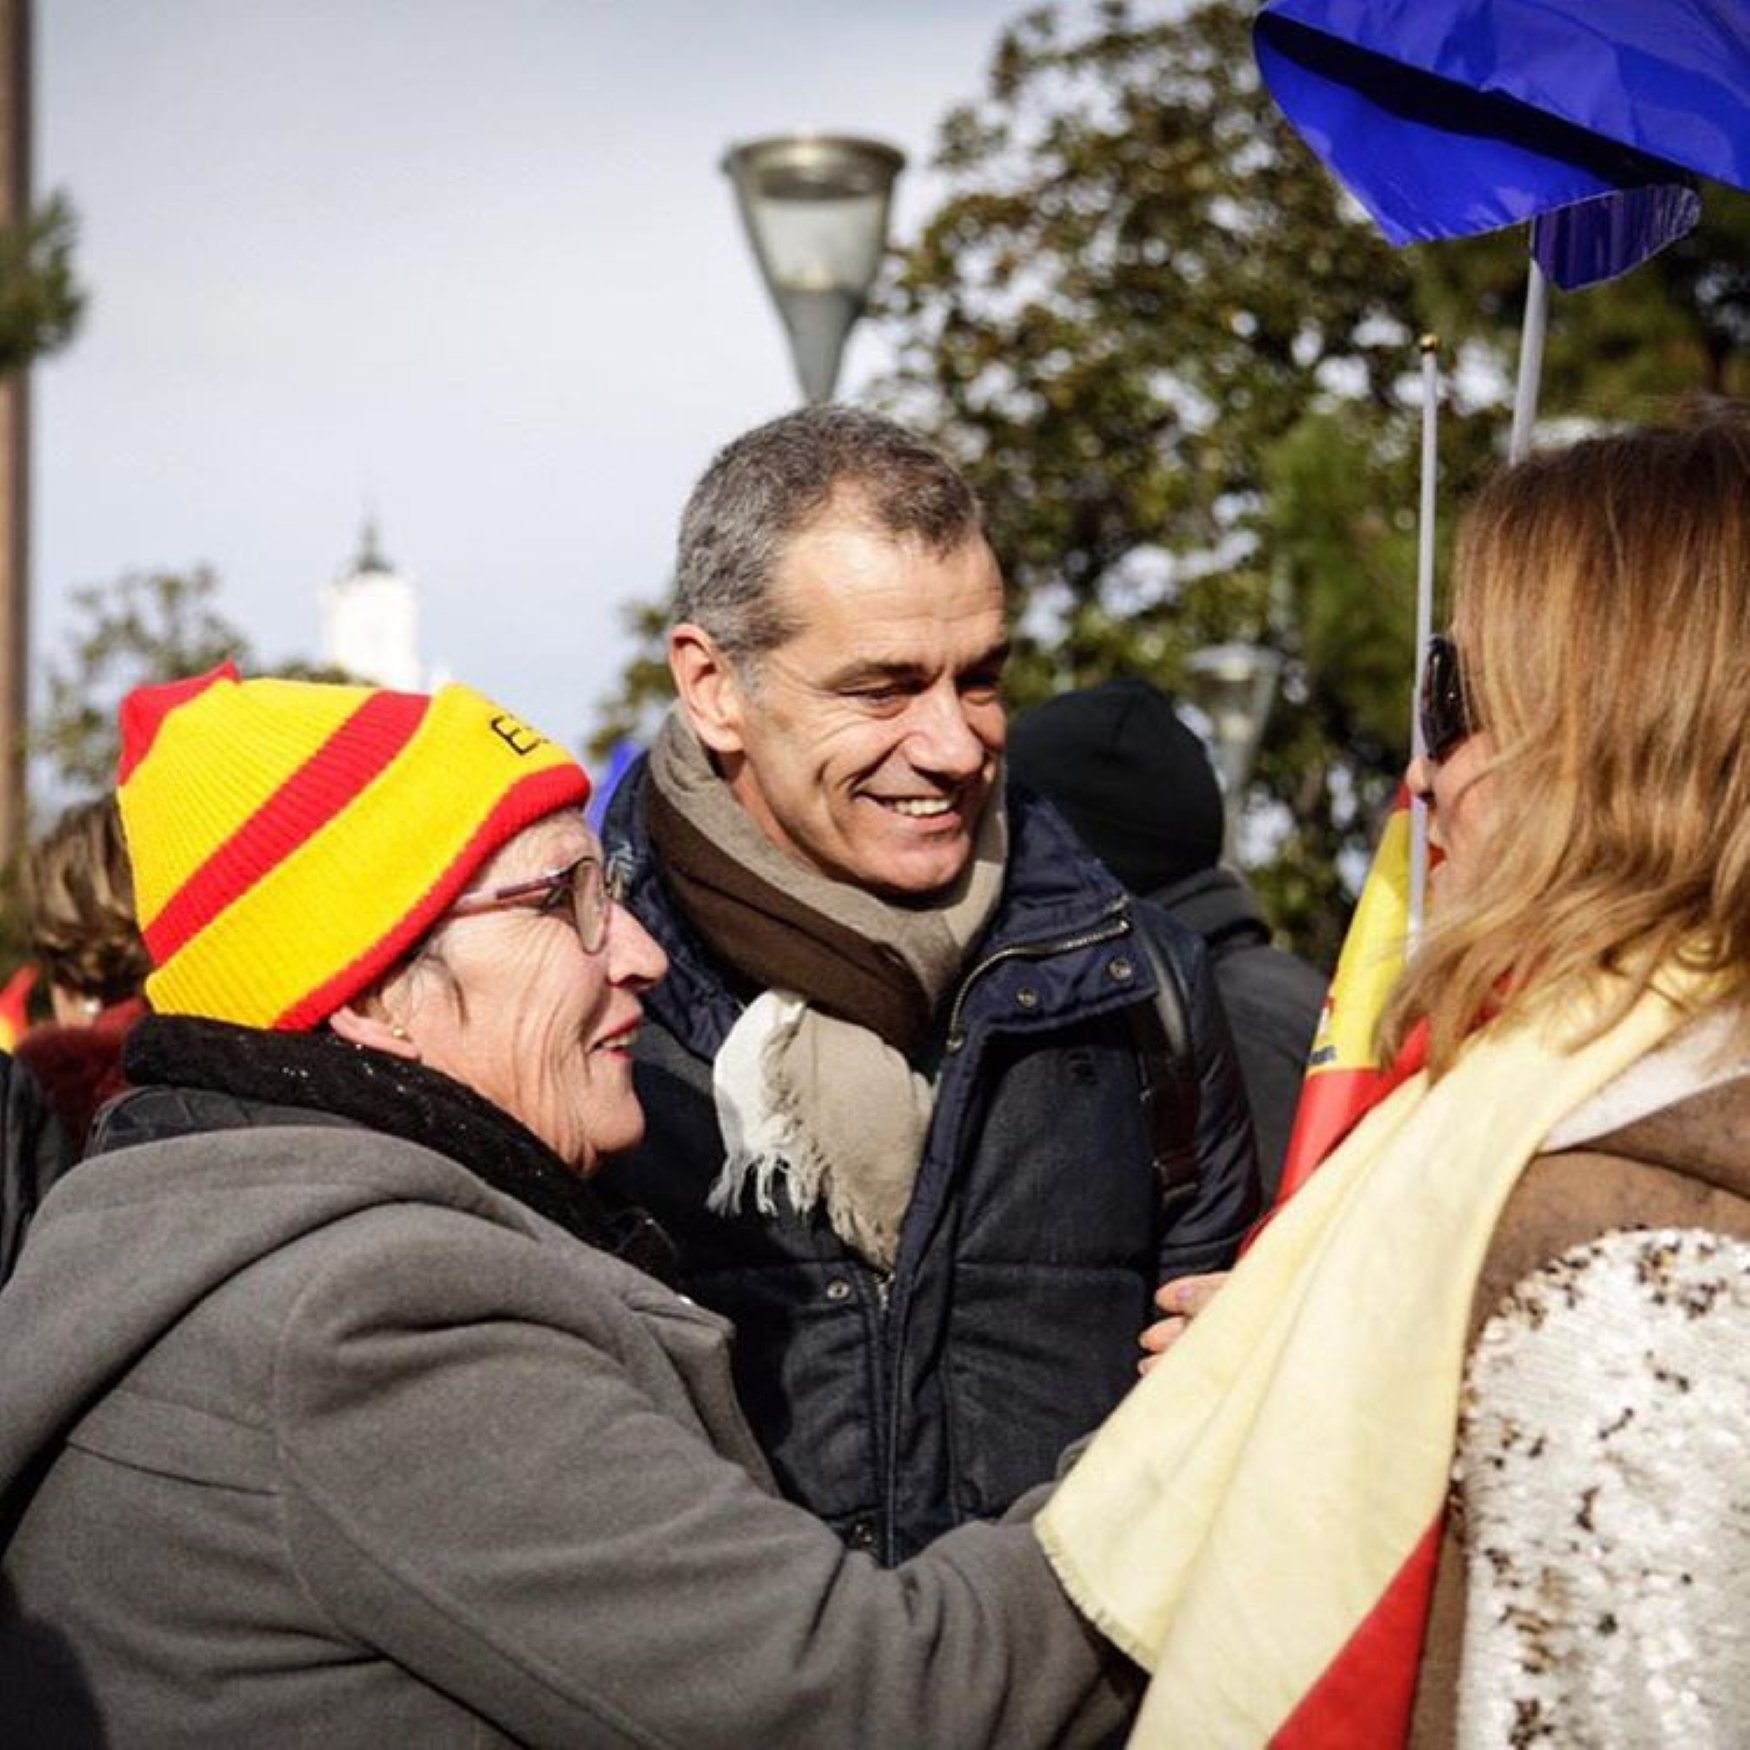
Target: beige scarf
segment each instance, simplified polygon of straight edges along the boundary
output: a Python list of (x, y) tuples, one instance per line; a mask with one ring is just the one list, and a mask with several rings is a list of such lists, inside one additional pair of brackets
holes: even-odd
[(878, 1268), (892, 1268), (933, 1108), (934, 1084), (908, 1061), (1000, 897), (1006, 857), (1006, 822), (999, 790), (979, 823), (974, 855), (955, 884), (917, 904), (898, 904), (806, 868), (773, 845), (732, 795), (677, 707), (666, 721), (650, 758), (650, 830), (666, 879), (711, 950), (746, 984), (766, 986), (747, 1006), (714, 1060), (712, 1088), (727, 1155), (708, 1200), (720, 1213), (737, 1208), (750, 1190), (761, 1213), (776, 1214), (780, 1185), (794, 1210), (823, 1207), (835, 1233)]
[(1502, 1203), (1551, 1130), (1664, 1040), (1708, 993), (1705, 983), (1672, 971), (1641, 999), (1604, 1034), (1587, 1039), (1614, 989), (1571, 1002), (1517, 1028), (1481, 1032), (1437, 1085), (1419, 1073), (1372, 1111), (1265, 1228), (1210, 1306), (1107, 1421), (1034, 1525), (1066, 1589), (1098, 1627), (1154, 1675), (1131, 1746), (1388, 1743), (1407, 1718), (1424, 1600), (1411, 1583), (1431, 1572), (1452, 1447), (1473, 1288)]

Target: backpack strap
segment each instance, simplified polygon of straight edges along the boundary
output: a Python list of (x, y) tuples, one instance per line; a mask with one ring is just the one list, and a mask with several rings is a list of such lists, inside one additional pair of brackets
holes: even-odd
[(1162, 1209), (1169, 1222), (1196, 1191), (1199, 1173), (1196, 1138), (1199, 1103), (1199, 1080), (1191, 1039), (1187, 997), (1182, 974), (1175, 960), (1156, 941), (1141, 918), (1135, 922), (1135, 939), (1155, 977), (1155, 994), (1150, 1004), (1133, 1006), (1130, 1014), (1153, 1164), (1161, 1189)]

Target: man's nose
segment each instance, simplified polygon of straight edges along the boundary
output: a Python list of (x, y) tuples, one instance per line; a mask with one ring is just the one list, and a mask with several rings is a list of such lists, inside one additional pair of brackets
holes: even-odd
[(981, 770), (991, 749), (975, 728), (964, 699), (952, 684), (944, 684), (924, 692), (915, 703), (906, 746), (907, 756), (916, 769), (955, 779), (969, 778)]

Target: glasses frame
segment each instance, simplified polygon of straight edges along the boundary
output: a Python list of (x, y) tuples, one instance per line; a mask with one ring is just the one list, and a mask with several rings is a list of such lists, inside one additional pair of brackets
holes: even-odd
[(1425, 755), (1436, 763), (1444, 762), (1476, 729), (1466, 696), (1461, 658), (1455, 641), (1446, 633), (1432, 635), (1425, 650), (1421, 684), (1418, 696), (1418, 721)]
[[(569, 892), (573, 925), (586, 954), (599, 955), (606, 943), (614, 908), (623, 902), (627, 886), (627, 870), (618, 857), (605, 859), (593, 852), (584, 854), (567, 865), (511, 883), (464, 892), (447, 908), (451, 916), (467, 916), (513, 907), (563, 891)], [(599, 910), (590, 929), (584, 910), (592, 891), (599, 895)], [(588, 877), (591, 870), (596, 871), (593, 883)]]

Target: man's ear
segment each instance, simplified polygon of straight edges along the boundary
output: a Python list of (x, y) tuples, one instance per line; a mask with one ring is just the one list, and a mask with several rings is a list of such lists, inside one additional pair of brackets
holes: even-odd
[(669, 634), (669, 664), (681, 707), (702, 744), (717, 755), (735, 755), (744, 751), (742, 727), (745, 694), (735, 669), (708, 632), (693, 623), (676, 624)]
[(348, 1003), (337, 1010), (328, 1018), (331, 1030), (349, 1043), (378, 1050), (390, 1055), (413, 1061), (419, 1061), (419, 1048), (403, 1029), (378, 1014), (368, 1013)]

